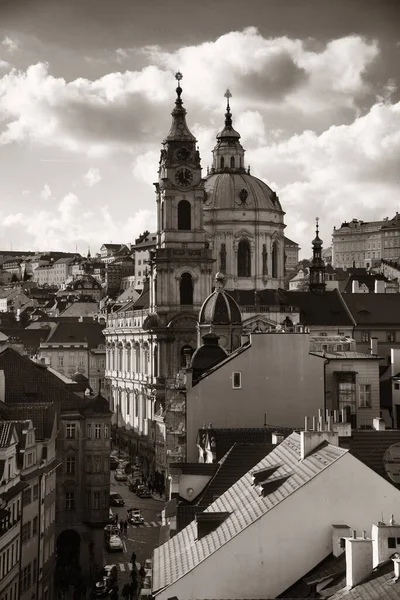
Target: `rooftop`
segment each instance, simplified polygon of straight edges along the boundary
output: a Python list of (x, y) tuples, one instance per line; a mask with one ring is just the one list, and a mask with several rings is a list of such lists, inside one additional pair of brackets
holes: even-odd
[(96, 348), (100, 345), (105, 345), (105, 338), (103, 332), (105, 325), (95, 322), (88, 323), (86, 322), (58, 322), (57, 324), (50, 334), (45, 343), (48, 344), (66, 344), (87, 343), (89, 348)]

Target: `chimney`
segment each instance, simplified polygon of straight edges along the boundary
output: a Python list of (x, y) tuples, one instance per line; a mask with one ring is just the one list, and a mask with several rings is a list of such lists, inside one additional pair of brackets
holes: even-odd
[(357, 280), (353, 280), (352, 283), (352, 294), (359, 293), (359, 282)]
[(391, 351), (391, 376), (394, 377), (400, 372), (400, 349), (398, 348), (392, 348)]
[(0, 402), (6, 403), (5, 402), (5, 374), (3, 370), (0, 370)]
[(333, 431), (337, 433), (339, 437), (351, 437), (352, 433), (351, 424), (350, 422), (336, 422), (338, 423), (334, 423), (332, 427)]
[(273, 432), (271, 437), (272, 439), (272, 444), (277, 445), (284, 441), (284, 436), (282, 433), (278, 432)]
[(364, 580), (367, 576), (371, 574), (373, 569), (372, 565), (373, 543), (371, 539), (366, 537), (356, 538), (356, 532), (353, 532), (353, 538), (349, 537), (345, 539), (346, 563), (346, 586), (350, 588), (354, 587)]
[(375, 293), (385, 293), (385, 281), (383, 280), (376, 279), (375, 282), (375, 287), (374, 289)]
[(333, 556), (337, 557), (343, 554), (345, 550), (345, 538), (350, 537), (351, 533), (350, 527), (346, 525), (332, 525), (332, 550)]
[(380, 522), (372, 526), (373, 565), (374, 569), (381, 563), (389, 560), (394, 553), (400, 550), (400, 529), (400, 525), (396, 524), (393, 517), (391, 519), (391, 524), (387, 524)]
[(312, 452), (325, 441), (333, 445), (339, 446), (339, 437), (336, 432), (332, 431), (323, 430), (323, 431), (300, 431), (301, 446), (300, 450), (301, 456), (301, 460), (303, 460)]
[(382, 418), (378, 417), (377, 417), (373, 419), (373, 429), (377, 431), (384, 431), (385, 429), (385, 422)]
[(377, 355), (378, 353), (378, 338), (374, 337), (371, 337), (370, 342), (370, 354), (373, 355)]
[(396, 582), (400, 579), (400, 556), (397, 552), (396, 554), (392, 559), (392, 560), (394, 564), (394, 575)]

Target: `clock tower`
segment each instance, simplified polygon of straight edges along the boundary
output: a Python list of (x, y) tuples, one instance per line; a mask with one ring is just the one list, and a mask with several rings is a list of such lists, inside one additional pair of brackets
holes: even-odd
[(154, 316), (148, 320), (148, 326), (156, 337), (159, 351), (159, 377), (173, 377), (184, 365), (187, 354), (196, 350), (198, 315), (203, 302), (211, 294), (213, 258), (207, 243), (203, 222), (204, 183), (201, 172), (200, 156), (197, 147), (197, 141), (186, 124), (186, 112), (182, 101), (181, 74), (177, 73), (175, 77), (178, 81), (170, 131), (162, 144), (156, 188), (157, 214), (157, 240), (156, 249), (150, 263), (150, 314)]

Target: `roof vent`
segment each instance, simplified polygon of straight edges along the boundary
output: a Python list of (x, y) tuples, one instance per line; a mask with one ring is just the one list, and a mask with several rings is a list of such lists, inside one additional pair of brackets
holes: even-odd
[(291, 474), (287, 474), (275, 478), (269, 479), (265, 481), (261, 481), (256, 488), (260, 496), (264, 497), (274, 492), (284, 484), (287, 479), (291, 476)]
[(197, 540), (199, 540), (210, 533), (217, 529), (225, 520), (231, 513), (229, 512), (204, 512), (196, 514), (195, 518), (197, 525)]
[(259, 485), (262, 482), (264, 482), (273, 474), (280, 468), (280, 465), (274, 465), (252, 472), (252, 484), (255, 486)]

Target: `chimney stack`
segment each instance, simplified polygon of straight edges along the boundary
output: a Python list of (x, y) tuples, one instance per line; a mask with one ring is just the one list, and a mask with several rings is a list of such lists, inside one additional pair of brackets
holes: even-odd
[(308, 430), (307, 423), (308, 425), (308, 419), (306, 416), (306, 426), (305, 430), (300, 432), (301, 446), (301, 460), (303, 460), (316, 448), (325, 441), (333, 445), (339, 446), (339, 437), (337, 432), (332, 431), (331, 417), (330, 417), (326, 428), (324, 425), (321, 409), (319, 412), (318, 425), (318, 430), (315, 430), (315, 417), (313, 417), (313, 430)]
[(393, 516), (391, 517), (392, 525), (381, 522), (377, 524), (373, 524), (372, 529), (373, 557), (373, 568), (375, 568), (381, 563), (390, 559), (397, 549), (400, 549), (400, 544), (397, 544), (397, 540), (400, 539), (400, 525), (395, 524), (395, 520)]
[(371, 337), (370, 342), (370, 354), (373, 355), (377, 355), (378, 353), (378, 338), (374, 337)]
[(353, 538), (345, 538), (346, 564), (346, 586), (351, 588), (357, 585), (361, 582), (371, 573), (373, 568), (372, 565), (372, 540), (364, 537), (360, 538), (355, 537), (357, 532), (353, 531)]
[(384, 431), (385, 429), (385, 422), (382, 418), (378, 417), (377, 417), (373, 419), (373, 429), (377, 431)]

